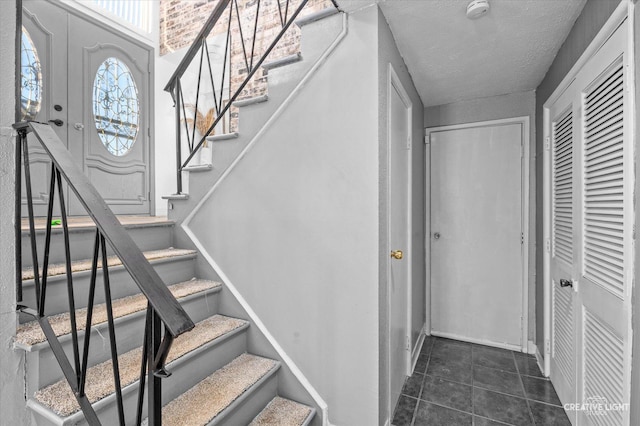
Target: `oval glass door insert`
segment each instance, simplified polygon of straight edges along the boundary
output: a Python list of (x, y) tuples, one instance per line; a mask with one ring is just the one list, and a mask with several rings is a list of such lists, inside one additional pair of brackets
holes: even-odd
[(21, 114), (22, 120), (34, 120), (41, 108), (42, 90), (42, 77), (41, 66), (36, 48), (27, 30), (22, 26), (21, 49)]

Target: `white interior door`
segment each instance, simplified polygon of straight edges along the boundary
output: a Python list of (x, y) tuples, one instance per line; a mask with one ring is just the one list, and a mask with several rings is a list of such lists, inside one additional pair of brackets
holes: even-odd
[[(572, 83), (549, 109), (550, 122), (546, 125), (553, 142), (552, 162), (551, 215), (552, 222), (551, 291), (551, 378), (563, 403), (604, 404), (595, 409), (580, 409), (569, 415), (575, 425), (629, 425), (629, 413), (624, 404), (630, 404), (630, 304), (633, 264), (632, 234), (633, 230), (633, 141), (630, 129), (632, 117), (629, 106), (627, 76), (630, 71), (627, 54), (628, 30), (625, 20), (578, 72)], [(571, 139), (566, 129), (569, 122), (573, 129)], [(567, 191), (566, 182), (570, 173), (573, 179)], [(618, 404), (617, 409), (607, 409), (605, 404)], [(572, 164), (573, 173), (564, 172), (568, 164)], [(567, 102), (573, 105), (565, 110)]]
[(523, 294), (523, 213), (522, 179), (523, 123), (505, 123), (439, 130), (430, 132), (431, 156), (431, 321), (433, 334), (459, 339), (518, 349), (522, 348)]
[[(553, 318), (550, 376), (561, 401), (576, 401), (577, 396), (576, 379), (576, 347), (577, 343), (576, 332), (576, 313), (578, 309), (577, 298), (574, 291), (572, 278), (576, 276), (579, 251), (575, 249), (574, 234), (580, 228), (575, 213), (579, 208), (575, 194), (578, 187), (578, 168), (574, 166), (574, 142), (577, 138), (578, 129), (573, 120), (577, 107), (572, 101), (571, 91), (567, 91), (556, 103), (550, 112), (552, 117), (551, 148), (552, 217), (551, 286), (551, 310)], [(567, 411), (571, 421), (575, 424), (576, 411)]]
[(406, 378), (410, 373), (410, 299), (411, 295), (409, 242), (411, 205), (409, 192), (410, 184), (410, 118), (411, 104), (398, 79), (392, 77), (389, 86), (389, 236), (389, 251), (391, 252), (389, 268), (389, 317), (390, 397), (390, 412), (393, 412)]

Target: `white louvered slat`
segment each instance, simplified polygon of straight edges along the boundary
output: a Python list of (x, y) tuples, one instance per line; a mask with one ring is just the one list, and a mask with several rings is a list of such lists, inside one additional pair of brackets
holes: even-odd
[(584, 207), (583, 274), (597, 285), (622, 298), (624, 297), (624, 240), (623, 236), (624, 212), (624, 144), (623, 135), (624, 99), (624, 75), (622, 63), (618, 63), (593, 84), (584, 99), (584, 195)]
[(553, 357), (558, 366), (561, 373), (572, 387), (575, 379), (574, 364), (573, 322), (574, 320), (571, 290), (560, 288), (557, 282), (553, 281), (552, 285), (553, 291), (553, 313), (554, 317), (553, 326)]
[[(624, 399), (624, 342), (608, 327), (589, 311), (585, 309), (583, 317), (583, 360), (582, 373), (584, 378), (583, 383), (583, 393), (586, 401), (593, 400), (601, 401), (605, 400), (609, 403), (622, 403)], [(606, 415), (593, 415), (589, 417), (595, 425), (612, 426), (623, 424), (623, 411), (606, 411)]]
[(572, 111), (569, 109), (558, 117), (553, 124), (553, 255), (558, 258), (570, 264), (573, 256), (573, 208), (572, 204), (573, 190), (573, 130)]

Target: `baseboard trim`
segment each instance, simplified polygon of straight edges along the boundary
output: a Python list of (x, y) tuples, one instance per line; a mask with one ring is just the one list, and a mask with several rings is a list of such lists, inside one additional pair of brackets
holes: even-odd
[(545, 377), (549, 377), (546, 375), (545, 374), (544, 363), (544, 359), (542, 355), (539, 351), (538, 347), (536, 345), (535, 350), (535, 352), (534, 352), (537, 363), (540, 370)]
[(495, 342), (484, 339), (479, 339), (471, 338), (464, 336), (457, 335), (452, 333), (441, 332), (432, 330), (431, 335), (446, 338), (458, 340), (471, 343), (494, 347), (498, 348), (505, 349), (517, 352), (524, 352), (522, 347), (506, 343)]
[(422, 350), (426, 336), (426, 322), (422, 329), (417, 342), (412, 352), (411, 365), (411, 369), (410, 374), (411, 372), (411, 376), (415, 370), (416, 365), (420, 354)]

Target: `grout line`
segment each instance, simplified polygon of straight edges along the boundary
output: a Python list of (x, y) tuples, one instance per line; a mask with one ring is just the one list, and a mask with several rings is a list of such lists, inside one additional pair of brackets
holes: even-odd
[[(474, 417), (477, 417), (489, 420), (496, 423), (507, 426), (515, 426), (515, 425), (494, 419), (488, 417), (475, 414), (474, 413)], [(475, 421), (474, 419), (474, 423), (475, 425)]]

